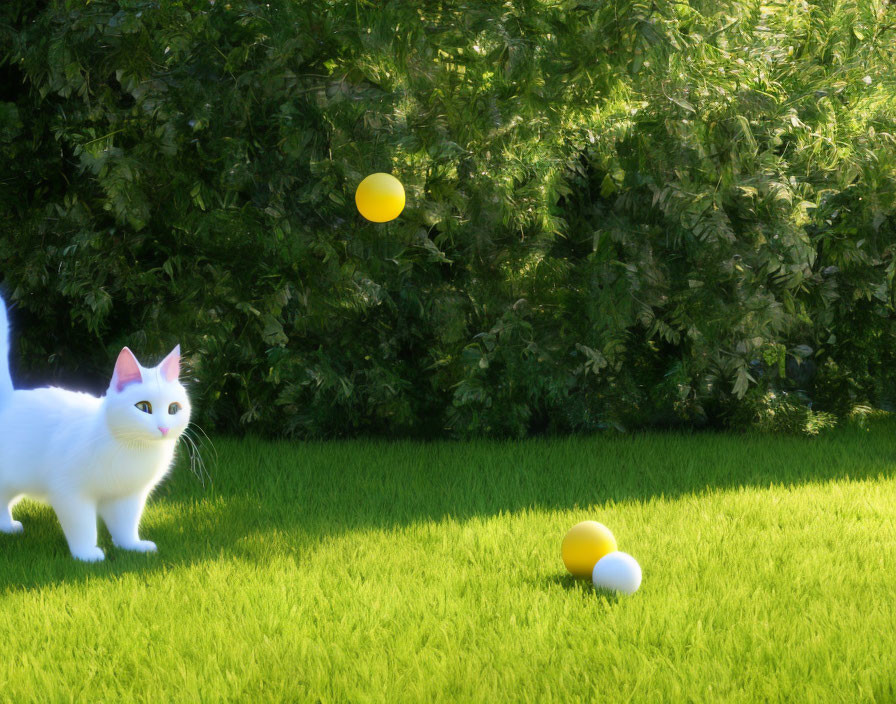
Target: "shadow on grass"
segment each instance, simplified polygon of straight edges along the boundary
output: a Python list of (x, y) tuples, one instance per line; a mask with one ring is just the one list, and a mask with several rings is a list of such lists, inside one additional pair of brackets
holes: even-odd
[[(519, 442), (428, 443), (373, 441), (316, 442), (312, 443), (266, 442), (255, 438), (215, 440), (219, 461), (209, 469), (215, 482), (205, 489), (190, 473), (183, 457), (170, 480), (162, 485), (151, 501), (142, 533), (160, 546), (158, 555), (135, 554), (113, 548), (103, 529), (101, 543), (108, 556), (103, 564), (83, 565), (71, 560), (60, 528), (51, 509), (32, 504), (17, 507), (15, 514), (25, 524), (25, 535), (0, 535), (0, 593), (63, 582), (114, 578), (127, 573), (148, 573), (235, 556), (260, 562), (271, 559), (268, 536), (297, 559), (324, 539), (360, 530), (382, 530), (447, 519), (460, 521), (526, 510), (579, 510), (583, 518), (612, 503), (669, 499), (709, 491), (890, 477), (896, 468), (896, 423), (877, 423), (871, 433), (848, 428), (817, 439), (703, 434), (659, 434), (528, 440)], [(574, 579), (563, 588), (580, 589)]]
[(558, 573), (549, 577), (544, 580), (545, 586), (549, 588), (558, 586), (566, 591), (574, 593), (578, 593), (584, 598), (593, 598), (601, 601), (609, 605), (617, 603), (620, 599), (620, 595), (610, 590), (595, 587), (590, 579), (584, 578), (576, 578), (569, 574)]
[(225, 501), (208, 494), (204, 499), (185, 501), (164, 497), (156, 500), (145, 516), (141, 537), (153, 540), (159, 548), (158, 553), (139, 553), (115, 547), (104, 525), (99, 521), (98, 543), (107, 556), (99, 563), (83, 563), (72, 558), (61, 528), (52, 509), (48, 506), (25, 500), (14, 509), (14, 515), (24, 524), (24, 532), (13, 535), (0, 533), (0, 594), (49, 586), (118, 578), (128, 574), (148, 576), (154, 573), (231, 557), (259, 557), (241, 545), (245, 535), (260, 516), (258, 509), (234, 497)]

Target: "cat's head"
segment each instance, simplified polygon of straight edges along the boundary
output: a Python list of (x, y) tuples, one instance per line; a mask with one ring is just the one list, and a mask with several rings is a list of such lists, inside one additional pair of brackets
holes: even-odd
[(106, 419), (112, 434), (122, 441), (143, 443), (157, 441), (176, 441), (189, 424), (191, 408), (186, 390), (179, 380), (180, 370), (180, 349), (179, 344), (158, 366), (149, 368), (141, 366), (134, 355), (127, 347), (123, 348), (116, 362), (110, 385), (105, 400)]

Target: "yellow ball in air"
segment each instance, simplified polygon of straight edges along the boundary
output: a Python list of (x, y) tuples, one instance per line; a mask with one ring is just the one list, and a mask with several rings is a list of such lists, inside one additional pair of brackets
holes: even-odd
[(608, 528), (602, 524), (594, 521), (584, 521), (572, 527), (566, 535), (562, 543), (561, 552), (563, 561), (570, 573), (577, 577), (591, 577), (595, 565), (604, 556), (618, 549), (615, 538)]
[(403, 186), (394, 176), (384, 173), (376, 173), (368, 176), (360, 183), (356, 191), (355, 199), (358, 210), (365, 218), (373, 222), (380, 223), (391, 221), (398, 217), (405, 205), (405, 192)]

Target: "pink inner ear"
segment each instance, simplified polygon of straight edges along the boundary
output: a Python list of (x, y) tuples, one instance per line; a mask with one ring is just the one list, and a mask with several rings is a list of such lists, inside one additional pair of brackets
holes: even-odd
[(120, 353), (115, 366), (113, 378), (115, 384), (116, 390), (120, 392), (128, 385), (133, 383), (142, 382), (142, 377), (139, 366), (135, 357), (128, 347), (124, 347)]
[(180, 369), (180, 347), (178, 344), (161, 363), (160, 367), (163, 377), (168, 381), (174, 381), (179, 377)]

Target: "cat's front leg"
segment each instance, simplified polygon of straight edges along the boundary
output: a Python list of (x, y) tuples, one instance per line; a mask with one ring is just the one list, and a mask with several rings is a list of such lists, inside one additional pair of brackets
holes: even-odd
[(138, 533), (139, 522), (145, 505), (147, 495), (142, 493), (118, 499), (106, 501), (99, 504), (99, 512), (109, 531), (115, 545), (124, 549), (145, 552), (157, 551), (156, 545), (152, 541), (140, 540)]
[(97, 544), (96, 504), (85, 498), (76, 496), (52, 497), (50, 502), (60, 523), (68, 543), (72, 556), (80, 560), (90, 562), (104, 560), (104, 554)]

